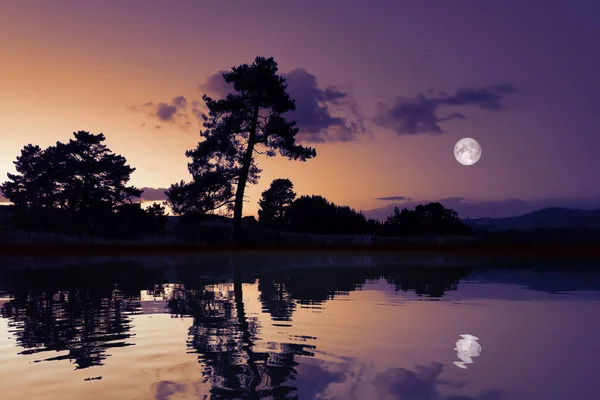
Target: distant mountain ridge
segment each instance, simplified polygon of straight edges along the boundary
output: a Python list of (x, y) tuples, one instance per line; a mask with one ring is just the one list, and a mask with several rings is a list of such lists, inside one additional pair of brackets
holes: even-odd
[(509, 230), (531, 231), (537, 229), (568, 229), (591, 230), (600, 230), (600, 209), (594, 210), (587, 210), (555, 207), (551, 207), (521, 215), (511, 217), (499, 218), (492, 218), (462, 219), (462, 221), (473, 229), (478, 230), (496, 231)]

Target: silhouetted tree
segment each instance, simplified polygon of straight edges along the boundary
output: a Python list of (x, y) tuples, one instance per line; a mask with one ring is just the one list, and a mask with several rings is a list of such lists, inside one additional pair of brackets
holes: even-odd
[(30, 144), (24, 147), (15, 164), (18, 174), (8, 174), (9, 181), (2, 184), (0, 191), (18, 208), (59, 208), (72, 211), (93, 210), (113, 210), (135, 197), (139, 197), (142, 192), (134, 187), (126, 186), (131, 174), (136, 169), (127, 165), (124, 157), (114, 154), (102, 143), (105, 139), (103, 134), (95, 135), (85, 131), (74, 132), (75, 139), (65, 144), (60, 142), (43, 150), (39, 147)]
[(260, 208), (258, 212), (259, 220), (262, 224), (280, 226), (284, 224), (285, 222), (286, 213), (292, 202), (296, 199), (296, 194), (293, 190), (293, 183), (288, 179), (275, 179), (267, 190), (263, 191), (261, 199), (259, 201)]
[(458, 218), (458, 214), (453, 210), (447, 209), (440, 203), (435, 202), (424, 205), (419, 205), (413, 210), (409, 210), (405, 208), (401, 211), (396, 207), (393, 214), (387, 219), (386, 224), (392, 234), (438, 235), (467, 235), (471, 233), (471, 229)]
[(0, 192), (17, 207), (53, 207), (57, 203), (54, 194), (56, 187), (53, 176), (55, 170), (49, 167), (49, 157), (46, 156), (46, 152), (36, 145), (28, 144), (21, 150), (21, 154), (14, 163), (18, 174), (8, 174), (9, 181), (4, 182), (0, 187)]
[(154, 203), (146, 209), (142, 208), (140, 203), (131, 203), (120, 206), (117, 211), (115, 216), (117, 232), (122, 236), (137, 236), (144, 233), (156, 233), (162, 231), (166, 223), (168, 218), (165, 214), (165, 207), (157, 203)]
[(12, 298), (0, 306), (0, 316), (6, 319), (18, 345), (24, 349), (19, 354), (34, 354), (45, 361), (71, 360), (77, 370), (103, 364), (112, 348), (131, 346), (131, 314), (140, 312), (140, 291), (148, 286), (154, 280), (162, 281), (164, 277), (160, 271), (149, 270), (134, 262), (129, 261), (125, 264), (114, 262), (87, 267), (80, 265), (69, 265), (62, 268), (19, 270), (4, 278), (2, 283)]
[[(189, 331), (188, 347), (199, 354), (199, 360), (205, 367), (204, 375), (211, 386), (211, 399), (254, 399), (259, 398), (292, 399), (297, 398), (297, 388), (289, 384), (296, 374), (296, 355), (315, 356), (309, 351), (315, 347), (308, 344), (280, 343), (271, 343), (267, 351), (258, 351), (263, 347), (255, 343), (259, 338), (259, 325), (258, 318), (247, 313), (243, 292), (243, 283), (254, 282), (254, 278), (248, 276), (245, 262), (243, 270), (236, 263), (235, 259), (226, 260), (233, 274), (233, 284), (212, 284), (208, 281), (195, 282), (190, 285), (180, 286), (173, 290), (168, 305), (170, 312), (177, 315), (191, 315), (194, 319)], [(270, 291), (260, 298), (277, 309), (278, 316), (273, 315), (273, 321), (291, 314), (291, 309), (287, 312), (286, 307), (294, 308), (291, 299), (286, 300), (274, 299), (280, 297), (271, 291), (271, 282), (264, 282)], [(217, 281), (230, 280), (227, 275)], [(277, 290), (284, 290), (281, 284)]]
[(321, 196), (302, 196), (297, 199), (291, 204), (287, 213), (290, 228), (296, 231), (308, 233), (349, 234), (356, 234), (367, 233), (369, 229), (369, 225), (364, 215), (346, 206), (339, 206), (331, 203)]
[(131, 174), (135, 169), (126, 164), (126, 158), (115, 154), (104, 144), (105, 138), (103, 134), (91, 134), (85, 131), (78, 131), (68, 143), (59, 142), (43, 150), (39, 147), (30, 144), (24, 147), (15, 163), (18, 174), (8, 174), (9, 180), (0, 186), (0, 191), (13, 203), (17, 211), (12, 218), (13, 226), (22, 229), (35, 229), (55, 231), (65, 233), (82, 232), (115, 236), (124, 235), (133, 235), (149, 232), (157, 232), (163, 229), (167, 219), (164, 213), (164, 207), (156, 205), (145, 210), (132, 200), (141, 196), (142, 191), (132, 186), (127, 186)]
[(314, 149), (297, 145), (295, 139), (298, 129), (295, 122), (288, 122), (282, 114), (295, 109), (295, 104), (286, 92), (285, 79), (277, 75), (277, 63), (271, 58), (257, 57), (252, 65), (245, 64), (235, 67), (223, 74), (225, 82), (233, 84), (234, 91), (224, 99), (216, 100), (204, 95), (203, 99), (209, 111), (208, 116), (203, 114), (205, 130), (199, 132), (203, 139), (194, 150), (187, 151), (185, 155), (193, 160), (187, 166), (194, 179), (189, 183), (181, 182), (172, 186), (167, 192), (170, 204), (177, 213), (198, 212), (202, 213), (225, 206), (233, 209), (234, 219), (231, 240), (239, 240), (242, 226), (242, 212), (246, 183), (257, 183), (260, 171), (255, 162), (255, 153), (260, 153), (258, 148), (263, 147), (267, 156), (274, 156), (277, 150), (283, 156), (293, 159), (304, 161), (317, 155)]

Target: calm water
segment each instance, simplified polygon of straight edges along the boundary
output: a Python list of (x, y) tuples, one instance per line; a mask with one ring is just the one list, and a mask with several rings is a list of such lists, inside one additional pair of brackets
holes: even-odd
[(497, 264), (381, 256), (288, 255), (153, 259), (13, 259), (0, 262), (0, 398), (5, 399), (344, 399), (487, 400), (510, 399), (599, 399), (600, 323), (600, 272), (575, 263), (560, 266), (526, 262)]

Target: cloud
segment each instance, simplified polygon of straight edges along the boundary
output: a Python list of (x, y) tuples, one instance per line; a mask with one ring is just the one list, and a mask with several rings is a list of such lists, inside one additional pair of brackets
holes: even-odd
[(466, 88), (460, 89), (450, 96), (443, 96), (437, 99), (432, 99), (440, 104), (460, 106), (461, 105), (475, 105), (487, 110), (495, 111), (504, 109), (504, 107), (501, 103), (502, 95), (515, 93), (515, 88), (511, 85), (493, 85), (488, 88)]
[(433, 202), (439, 202), (447, 208), (455, 210), (458, 214), (460, 218), (482, 218), (487, 217), (498, 218), (515, 216), (524, 214), (546, 208), (553, 207), (560, 207), (590, 210), (600, 209), (600, 199), (576, 199), (554, 198), (544, 198), (532, 200), (528, 200), (513, 198), (501, 200), (475, 200), (463, 197), (451, 197), (445, 198), (418, 201), (414, 200), (405, 200), (401, 203), (391, 204), (375, 209), (363, 211), (364, 215), (369, 218), (375, 218), (384, 220), (393, 213), (394, 207), (413, 209), (418, 205)]
[(399, 134), (407, 134), (411, 135), (428, 133), (433, 134), (441, 134), (446, 132), (438, 125), (444, 121), (467, 119), (463, 113), (455, 113), (442, 117), (437, 116), (440, 105), (453, 106), (475, 106), (490, 111), (499, 111), (505, 109), (501, 101), (505, 95), (516, 93), (514, 85), (506, 84), (477, 88), (460, 88), (452, 96), (444, 92), (438, 92), (437, 96), (433, 97), (433, 90), (429, 90), (414, 97), (398, 97), (390, 102), (381, 102), (376, 105), (376, 110), (373, 122), (378, 125), (392, 130)]
[[(315, 75), (311, 74), (301, 67), (280, 75), (286, 78), (287, 90), (291, 98), (295, 100), (296, 110), (288, 114), (289, 119), (296, 121), (300, 130), (298, 137), (299, 141), (310, 142), (343, 141), (349, 141), (357, 139), (366, 130), (364, 126), (364, 118), (359, 114), (357, 104), (349, 93), (345, 92), (334, 86), (322, 88), (319, 86)], [(209, 97), (222, 98), (232, 92), (233, 86), (225, 82), (222, 75), (226, 71), (219, 71), (206, 78), (205, 82), (197, 86), (201, 93), (206, 93)], [(193, 109), (192, 113), (198, 118), (204, 106), (197, 102), (192, 104)], [(331, 111), (336, 108), (341, 109), (344, 116), (334, 116)]]
[(440, 134), (444, 132), (439, 125), (440, 119), (437, 115), (438, 104), (420, 93), (416, 98), (397, 97), (392, 104), (378, 103), (376, 107), (376, 115), (373, 120), (375, 124), (392, 130), (399, 134), (416, 134), (429, 133)]
[(223, 98), (233, 91), (233, 85), (229, 83), (225, 82), (223, 75), (228, 71), (221, 70), (207, 77), (204, 82), (198, 85), (198, 90), (201, 94), (205, 94), (211, 97), (219, 98)]
[(468, 118), (463, 114), (459, 113), (453, 113), (445, 117), (439, 119), (438, 122), (441, 122), (451, 120), (460, 120)]
[(402, 368), (389, 368), (377, 373), (373, 365), (353, 360), (336, 366), (332, 363), (320, 367), (324, 370), (331, 368), (347, 370), (344, 381), (335, 380), (331, 382), (320, 395), (314, 398), (335, 398), (352, 400), (366, 398), (377, 400), (403, 400), (408, 399), (431, 400), (500, 400), (509, 398), (504, 390), (495, 389), (484, 391), (475, 396), (457, 395), (448, 395), (444, 394), (446, 388), (456, 391), (467, 386), (467, 382), (459, 381), (452, 381), (440, 378), (444, 368), (443, 364), (435, 362), (425, 366), (418, 366), (413, 370)]
[(183, 109), (187, 108), (187, 101), (185, 97), (183, 96), (176, 96), (172, 101), (173, 106), (174, 106), (179, 109)]
[(154, 114), (160, 121), (172, 121), (174, 116), (177, 112), (177, 107), (172, 105), (169, 105), (165, 103), (159, 103), (156, 110)]
[(394, 200), (401, 201), (409, 201), (413, 200), (409, 197), (401, 196), (392, 196), (388, 197), (382, 197), (376, 198), (376, 200), (389, 201), (396, 201)]
[(143, 192), (141, 196), (141, 199), (145, 201), (160, 201), (167, 200), (167, 196), (166, 196), (165, 192), (168, 188), (158, 188), (146, 187), (142, 187)]
[[(135, 112), (146, 112), (149, 117), (163, 123), (167, 122), (170, 123), (179, 123), (181, 119), (187, 119), (188, 117), (186, 113), (188, 102), (184, 96), (180, 95), (173, 98), (170, 103), (162, 102), (154, 103), (156, 102), (146, 102), (138, 106), (130, 106), (129, 109)], [(160, 125), (155, 125), (153, 128), (160, 129)], [(145, 126), (144, 122), (139, 126)]]

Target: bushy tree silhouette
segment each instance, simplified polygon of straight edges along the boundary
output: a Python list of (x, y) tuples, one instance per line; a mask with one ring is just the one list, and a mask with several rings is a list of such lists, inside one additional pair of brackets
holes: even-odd
[(416, 206), (415, 210), (409, 210), (405, 208), (400, 211), (398, 207), (395, 208), (394, 212), (386, 221), (386, 227), (389, 233), (394, 234), (436, 235), (467, 235), (471, 233), (471, 229), (460, 220), (457, 213), (454, 210), (446, 209), (441, 203), (436, 202), (428, 204)]
[(234, 67), (223, 75), (224, 81), (233, 85), (233, 93), (228, 94), (226, 99), (216, 100), (204, 95), (203, 99), (209, 111), (207, 115), (203, 115), (205, 129), (199, 133), (203, 139), (194, 150), (187, 151), (185, 155), (193, 160), (188, 164), (188, 169), (194, 179), (189, 183), (182, 182), (172, 185), (167, 192), (170, 204), (176, 213), (183, 214), (190, 212), (205, 212), (226, 206), (233, 210), (234, 221), (231, 238), (236, 241), (241, 239), (242, 215), (245, 188), (247, 183), (256, 183), (261, 171), (255, 163), (255, 154), (260, 153), (259, 148), (264, 148), (266, 156), (274, 156), (278, 150), (281, 155), (291, 159), (304, 161), (316, 155), (316, 150), (296, 144), (296, 135), (299, 130), (294, 122), (287, 121), (282, 114), (295, 109), (295, 103), (286, 92), (285, 79), (277, 75), (278, 67), (273, 58), (257, 57), (252, 65), (244, 64)]
[(288, 216), (290, 228), (296, 231), (308, 233), (349, 234), (355, 234), (366, 233), (369, 229), (369, 224), (364, 215), (346, 206), (339, 206), (330, 202), (321, 196), (314, 195), (312, 196), (302, 196), (295, 200), (290, 206), (288, 212)]
[(102, 134), (91, 134), (86, 131), (77, 131), (68, 143), (57, 143), (42, 150), (39, 146), (28, 144), (23, 148), (15, 163), (17, 174), (8, 174), (9, 180), (0, 185), (0, 190), (14, 205), (17, 212), (13, 217), (14, 226), (24, 229), (49, 230), (65, 233), (84, 232), (92, 234), (127, 235), (134, 235), (147, 232), (156, 232), (162, 229), (166, 223), (165, 208), (157, 205), (145, 210), (132, 201), (141, 195), (142, 190), (127, 185), (131, 174), (136, 169), (129, 166), (123, 156), (114, 154), (104, 143), (106, 137)]
[(268, 226), (281, 226), (285, 224), (286, 220), (286, 214), (291, 204), (296, 199), (296, 194), (293, 190), (293, 184), (290, 179), (275, 179), (267, 190), (263, 191), (261, 199), (259, 201), (260, 208), (258, 212), (259, 220), (262, 223)]
[(75, 138), (66, 143), (57, 142), (55, 146), (51, 146), (43, 150), (39, 147), (30, 144), (24, 147), (15, 164), (18, 174), (8, 174), (9, 180), (1, 185), (0, 190), (17, 208), (31, 207), (36, 208), (60, 208), (72, 211), (80, 211), (88, 209), (103, 209), (114, 210), (132, 199), (141, 195), (142, 191), (126, 185), (135, 169), (127, 165), (125, 157), (112, 153), (104, 143), (105, 138), (102, 133), (95, 135), (85, 131), (74, 132)]

